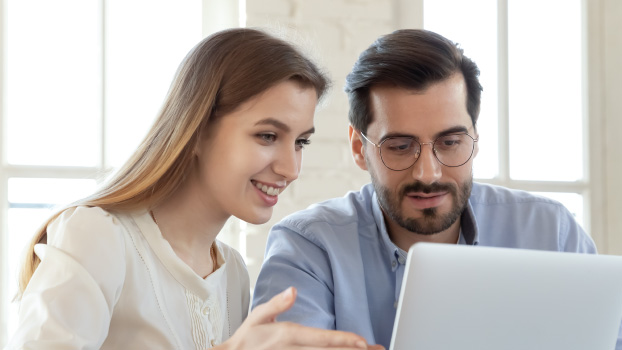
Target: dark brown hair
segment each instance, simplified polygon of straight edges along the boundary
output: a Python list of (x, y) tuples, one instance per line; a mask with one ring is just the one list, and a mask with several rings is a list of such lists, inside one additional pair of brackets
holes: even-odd
[(388, 84), (407, 89), (422, 91), (432, 84), (446, 79), (457, 73), (461, 73), (465, 79), (467, 90), (467, 110), (475, 127), (479, 115), (481, 94), (482, 88), (479, 82), (479, 70), (476, 64), (470, 59), (463, 55), (463, 50), (451, 41), (436, 33), (425, 30), (404, 29), (396, 31), (378, 39), (360, 55), (351, 72), (346, 79), (345, 91), (348, 95), (350, 105), (349, 120), (352, 126), (357, 130), (365, 133), (373, 117), (369, 108), (369, 91), (374, 85)]

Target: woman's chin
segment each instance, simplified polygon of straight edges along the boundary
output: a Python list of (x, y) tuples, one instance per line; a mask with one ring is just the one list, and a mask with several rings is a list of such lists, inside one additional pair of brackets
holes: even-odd
[(250, 224), (257, 225), (261, 225), (266, 223), (271, 219), (272, 215), (272, 208), (270, 208), (269, 212), (263, 213), (256, 213), (256, 215), (239, 216), (235, 216), (239, 219)]

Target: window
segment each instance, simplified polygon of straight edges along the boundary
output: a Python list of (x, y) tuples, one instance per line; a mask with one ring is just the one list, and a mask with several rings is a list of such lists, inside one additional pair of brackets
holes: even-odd
[(22, 248), (31, 238), (35, 230), (56, 206), (69, 203), (92, 192), (107, 173), (122, 164), (143, 137), (158, 111), (177, 67), (185, 55), (203, 36), (202, 0), (164, 1), (134, 0), (0, 0), (5, 25), (1, 45), (5, 54), (0, 59), (4, 66), (0, 83), (2, 93), (0, 161), (0, 230), (1, 238), (0, 347), (3, 347), (16, 324), (16, 305), (10, 302), (16, 291), (17, 281), (16, 271), (23, 253)]
[(424, 10), (423, 21), (424, 28), (440, 33), (461, 45), (467, 55), (477, 63), (481, 71), (480, 80), (484, 88), (482, 95), (482, 108), (478, 123), (480, 152), (474, 162), (474, 176), (480, 181), (531, 191), (560, 201), (574, 214), (580, 224), (589, 232), (590, 220), (587, 196), (591, 192), (587, 172), (587, 136), (583, 102), (583, 44), (582, 0), (476, 0), (472, 1), (450, 0), (425, 0), (423, 6)]

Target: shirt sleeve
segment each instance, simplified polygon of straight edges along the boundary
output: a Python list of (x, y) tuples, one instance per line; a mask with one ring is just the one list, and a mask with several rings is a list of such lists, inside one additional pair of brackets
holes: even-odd
[(597, 254), (597, 247), (592, 239), (579, 224), (571, 213), (565, 207), (560, 204), (559, 209), (561, 211), (559, 215), (562, 223), (561, 225), (562, 231), (559, 236), (560, 240), (559, 244), (560, 244), (559, 250), (569, 252), (584, 253)]
[(277, 321), (289, 321), (308, 326), (326, 329), (335, 329), (334, 292), (334, 287), (329, 259), (324, 249), (291, 228), (278, 224), (271, 229), (268, 239), (265, 258), (255, 287), (252, 304), (253, 308), (268, 301), (275, 295), (292, 286), (297, 287), (298, 293), (296, 301), (292, 308), (277, 317)]
[(106, 338), (114, 305), (119, 297), (125, 276), (125, 246), (122, 227), (116, 218), (100, 208), (77, 207), (65, 211), (48, 226), (48, 244), (39, 244), (34, 248), (41, 261), (23, 295), (19, 307), (19, 323), (15, 334), (6, 349), (99, 349)]

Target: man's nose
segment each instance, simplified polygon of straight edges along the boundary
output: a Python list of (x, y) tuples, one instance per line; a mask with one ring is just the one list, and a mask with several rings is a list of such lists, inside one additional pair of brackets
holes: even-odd
[(434, 154), (433, 143), (422, 143), (421, 146), (418, 157), (412, 168), (412, 174), (413, 178), (427, 184), (435, 182), (441, 178), (442, 172), (442, 166)]

